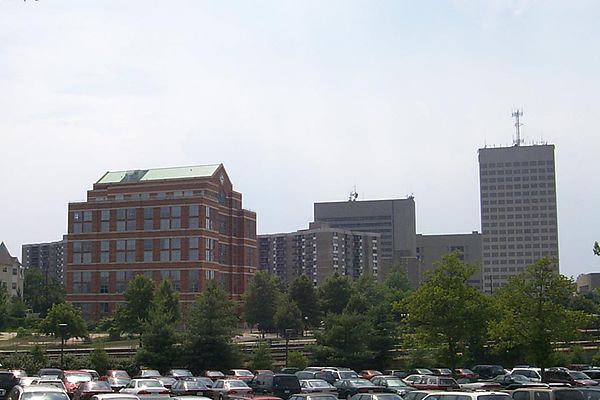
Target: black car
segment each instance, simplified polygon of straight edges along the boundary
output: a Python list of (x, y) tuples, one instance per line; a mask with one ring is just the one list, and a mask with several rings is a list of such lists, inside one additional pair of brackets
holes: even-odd
[(478, 374), (480, 378), (485, 379), (490, 379), (494, 378), (499, 375), (505, 375), (506, 373), (505, 369), (500, 365), (477, 365), (470, 369), (475, 373)]
[(358, 393), (382, 393), (387, 391), (385, 387), (375, 385), (370, 381), (360, 378), (355, 378), (351, 379), (346, 379), (340, 380), (335, 383), (335, 386), (338, 390), (338, 397), (341, 399), (345, 399), (350, 400), (352, 396)]
[(301, 393), (301, 389), (299, 380), (297, 376), (292, 374), (276, 374), (262, 373), (256, 375), (254, 379), (248, 385), (257, 393), (269, 393), (286, 400), (292, 395)]
[(188, 395), (197, 396), (212, 397), (212, 390), (206, 385), (202, 381), (184, 380), (179, 380), (171, 385), (171, 393), (176, 396), (183, 396)]
[(371, 382), (375, 385), (384, 387), (388, 389), (387, 391), (391, 393), (395, 393), (403, 397), (407, 393), (416, 389), (408, 385), (398, 377), (390, 375), (383, 375), (379, 376), (376, 376), (371, 379)]
[(4, 370), (0, 372), (0, 399), (4, 399), (11, 389), (19, 383), (19, 378), (13, 374), (14, 373), (10, 371)]
[(525, 376), (517, 374), (508, 374), (504, 375), (500, 375), (491, 380), (501, 385), (503, 389), (508, 390), (513, 390), (519, 388), (526, 387), (530, 387), (541, 386), (541, 384), (533, 381)]

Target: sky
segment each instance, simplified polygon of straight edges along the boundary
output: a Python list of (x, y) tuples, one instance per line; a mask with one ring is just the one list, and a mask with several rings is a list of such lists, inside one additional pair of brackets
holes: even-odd
[(20, 257), (22, 244), (59, 240), (66, 231), (67, 203), (85, 200), (86, 192), (106, 171), (223, 163), (236, 189), (243, 194), (244, 207), (257, 212), (259, 233), (289, 232), (308, 227), (316, 201), (344, 201), (355, 186), (360, 199), (416, 198), (418, 233), (466, 233), (480, 229), (477, 149), (482, 147), (511, 145), (514, 134), (511, 110), (524, 109), (522, 134), (526, 143), (555, 143), (561, 273), (575, 277), (580, 273), (600, 271), (600, 257), (593, 256), (593, 242), (600, 239), (600, 187), (595, 183), (600, 171), (600, 112), (600, 2), (593, 0), (484, 0), (244, 1), (0, 0), (0, 236), (13, 255)]

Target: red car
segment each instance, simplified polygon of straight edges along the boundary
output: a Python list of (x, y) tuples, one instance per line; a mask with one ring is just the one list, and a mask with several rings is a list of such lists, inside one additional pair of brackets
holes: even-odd
[(377, 370), (361, 370), (359, 373), (360, 376), (365, 379), (370, 380), (374, 377), (378, 375), (382, 375), (382, 372)]
[(64, 384), (68, 394), (71, 399), (80, 383), (92, 381), (93, 379), (91, 374), (87, 372), (79, 370), (67, 370), (61, 372), (58, 377)]
[(89, 400), (93, 395), (107, 393), (113, 393), (113, 389), (109, 383), (105, 381), (91, 381), (87, 382), (82, 382), (76, 390), (73, 396), (73, 400)]
[(454, 373), (456, 379), (465, 379), (474, 380), (479, 378), (478, 374), (469, 369), (456, 369), (455, 368)]

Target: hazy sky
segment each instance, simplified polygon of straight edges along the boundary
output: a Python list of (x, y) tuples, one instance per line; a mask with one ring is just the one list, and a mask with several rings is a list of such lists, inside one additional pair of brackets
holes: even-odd
[(399, 198), (413, 193), (417, 206), (418, 233), (459, 233), (480, 230), (477, 149), (486, 145), (510, 145), (513, 135), (511, 108), (523, 107), (525, 141), (547, 141), (556, 145), (561, 272), (570, 275), (600, 270), (600, 257), (593, 257), (592, 243), (600, 238), (599, 176), (600, 68), (600, 2), (575, 0), (319, 1), (162, 1), (0, 0), (0, 238), (19, 259), (23, 243), (59, 240), (66, 231), (67, 202), (84, 200), (87, 190), (108, 170), (224, 163), (237, 191), (243, 192), (245, 207), (257, 211), (259, 233), (290, 231), (308, 227), (314, 201), (345, 200), (355, 184), (362, 199)]

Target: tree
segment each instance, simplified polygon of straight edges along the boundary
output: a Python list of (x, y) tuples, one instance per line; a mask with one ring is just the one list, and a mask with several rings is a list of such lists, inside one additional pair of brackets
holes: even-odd
[(452, 371), (457, 367), (458, 353), (464, 353), (471, 338), (475, 336), (480, 337), (485, 335), (486, 311), (486, 300), (478, 290), (471, 286), (467, 282), (474, 272), (474, 268), (466, 266), (460, 259), (458, 252), (452, 252), (442, 258), (441, 262), (436, 263), (426, 280), (421, 286), (406, 299), (405, 306), (408, 313), (408, 322), (426, 340), (430, 347), (441, 347)]
[(297, 368), (300, 370), (304, 370), (308, 365), (308, 360), (306, 356), (301, 352), (297, 351), (292, 351), (289, 353), (289, 357), (288, 366), (290, 367)]
[(280, 334), (285, 335), (287, 329), (290, 329), (296, 332), (296, 333), (302, 331), (303, 327), (303, 323), (301, 311), (294, 301), (282, 301), (280, 305), (277, 309), (274, 319), (275, 319), (275, 325), (277, 329)]
[(386, 300), (391, 303), (399, 303), (410, 294), (411, 290), (410, 282), (407, 275), (405, 266), (397, 262), (392, 265), (387, 273), (383, 282)]
[(89, 360), (90, 364), (92, 368), (96, 370), (100, 375), (105, 375), (107, 371), (110, 367), (110, 361), (109, 357), (107, 353), (104, 349), (99, 348), (95, 348), (91, 353), (90, 351)]
[(553, 342), (574, 340), (578, 334), (578, 328), (585, 325), (587, 318), (584, 312), (571, 310), (566, 307), (574, 291), (572, 280), (557, 273), (551, 260), (545, 257), (528, 267), (525, 272), (512, 278), (507, 285), (494, 293), (493, 298), (493, 305), (495, 318), (489, 323), (489, 333), (495, 344), (497, 350), (504, 352), (516, 348), (520, 350), (526, 358), (525, 360), (541, 368), (549, 366), (552, 360), (553, 352)]
[(330, 313), (341, 314), (349, 301), (353, 291), (351, 282), (348, 277), (340, 275), (336, 272), (325, 280), (322, 285), (317, 288), (317, 295), (321, 311), (325, 314)]
[(593, 251), (596, 256), (600, 256), (600, 244), (596, 241), (593, 248)]
[(316, 364), (343, 365), (358, 370), (372, 363), (373, 352), (369, 347), (369, 343), (368, 338), (373, 334), (373, 327), (368, 317), (363, 314), (345, 312), (341, 314), (328, 314), (323, 322), (324, 325), (323, 330), (315, 333), (317, 344), (312, 348), (314, 361)]
[(273, 370), (273, 360), (269, 346), (264, 342), (260, 342), (253, 352), (250, 364), (251, 370), (260, 370), (258, 369)]
[(213, 281), (209, 281), (203, 292), (191, 306), (188, 319), (188, 328), (185, 333), (183, 353), (186, 359), (187, 365), (194, 371), (198, 373), (203, 370), (210, 369), (224, 370), (233, 365), (239, 364), (239, 356), (238, 347), (232, 342), (236, 332), (236, 325), (237, 321), (234, 312), (234, 304), (223, 290)]
[(274, 314), (275, 315), (281, 294), (276, 279), (264, 271), (259, 271), (250, 279), (248, 290), (244, 296), (244, 305), (243, 309), (245, 320), (250, 326), (257, 325), (259, 330), (263, 333), (273, 330), (275, 326)]
[(23, 287), (23, 298), (25, 303), (31, 308), (34, 313), (38, 313), (44, 317), (53, 304), (63, 303), (65, 300), (66, 292), (64, 286), (54, 278), (46, 275), (38, 268), (30, 268), (25, 271)]
[(170, 280), (163, 280), (156, 289), (153, 302), (153, 306), (156, 311), (163, 314), (168, 315), (167, 321), (171, 324), (175, 323), (180, 319), (179, 306), (179, 294), (173, 290)]
[[(87, 326), (81, 315), (79, 310), (69, 303), (60, 303), (54, 305), (50, 310), (46, 316), (41, 322), (39, 328), (41, 333), (54, 335), (56, 337), (62, 337), (66, 340), (73, 337), (83, 338), (87, 336)], [(60, 324), (66, 324), (66, 327), (61, 327)]]
[(318, 327), (320, 322), (320, 312), (316, 292), (313, 284), (306, 275), (302, 274), (297, 277), (292, 282), (289, 289), (289, 298), (296, 303), (301, 312), (304, 322), (306, 328), (311, 328)]
[(143, 331), (141, 338), (143, 345), (137, 352), (136, 357), (139, 364), (161, 371), (166, 371), (172, 364), (176, 357), (176, 349), (175, 347), (176, 341), (173, 317), (171, 312), (163, 312), (162, 308), (154, 306), (152, 309), (148, 318), (143, 324)]
[(0, 280), (0, 329), (5, 327), (8, 321), (9, 317), (10, 304), (10, 300), (7, 289)]
[(125, 301), (125, 305), (118, 308), (115, 317), (115, 321), (122, 331), (137, 334), (141, 334), (143, 325), (148, 318), (154, 295), (155, 286), (152, 280), (140, 274), (135, 276), (129, 283), (124, 293)]

